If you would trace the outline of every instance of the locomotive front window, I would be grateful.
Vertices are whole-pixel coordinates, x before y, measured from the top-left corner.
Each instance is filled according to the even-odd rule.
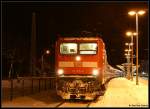
[[[77,43],[62,43],[60,46],[60,53],[63,54],[77,54]]]
[[[96,54],[97,48],[97,43],[80,43],[79,48],[80,54]]]

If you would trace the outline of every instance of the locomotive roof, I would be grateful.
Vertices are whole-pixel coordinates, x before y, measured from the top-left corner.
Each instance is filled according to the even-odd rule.
[[[96,41],[97,40],[101,40],[101,41],[103,40],[99,37],[61,37],[60,40],[67,40],[65,41],[70,40],[82,40],[86,41],[95,40]]]

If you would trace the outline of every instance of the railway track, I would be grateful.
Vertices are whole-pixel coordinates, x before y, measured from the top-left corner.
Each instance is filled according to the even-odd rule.
[[[65,104],[65,101],[63,101],[57,105],[56,106],[55,108],[59,108],[64,102]]]
[[[72,99],[68,100],[65,100],[61,102],[57,105],[56,106],[55,108],[66,107],[82,107],[86,108],[91,107],[89,106],[93,103],[97,103],[96,102],[103,99],[103,95],[99,95],[101,96],[97,96],[94,100],[90,101],[92,100],[84,100],[74,99],[70,100]]]
[[[93,101],[87,101],[73,100],[69,100],[67,101],[63,101],[56,106],[55,108],[66,107],[84,107],[88,108],[92,102]]]

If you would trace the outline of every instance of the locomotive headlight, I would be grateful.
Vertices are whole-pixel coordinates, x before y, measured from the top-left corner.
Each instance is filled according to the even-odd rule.
[[[99,72],[97,69],[94,69],[92,73],[94,76],[97,76]]]
[[[62,69],[58,69],[58,73],[57,71],[58,75],[62,75],[64,72],[64,70]]]
[[[80,61],[81,59],[81,57],[80,56],[76,56],[76,61]]]

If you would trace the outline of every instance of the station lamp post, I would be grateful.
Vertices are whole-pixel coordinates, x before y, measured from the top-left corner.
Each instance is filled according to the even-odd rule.
[[[41,58],[41,65],[42,73],[44,76],[44,55],[46,54],[50,54],[50,50],[46,50],[42,55]]]
[[[129,43],[125,43],[126,46],[129,46],[129,48],[124,50],[126,51],[124,52],[128,52],[126,53],[125,54],[125,55],[127,59],[127,65],[128,63],[127,68],[127,77],[129,80],[131,76],[130,69],[130,64],[131,66],[130,57],[131,47],[130,46],[133,44]]]
[[[131,79],[133,82],[133,52],[134,54],[133,46],[134,42],[133,44],[133,36],[137,35],[135,34],[137,33],[133,32],[128,31],[127,33],[126,31],[126,35],[131,37]]]
[[[136,37],[136,85],[138,85],[139,84],[138,79],[138,15],[142,15],[145,14],[145,11],[141,10],[137,11],[129,11],[128,14],[132,16],[134,16],[135,14],[136,18],[136,34],[137,32]]]
[[[128,53],[125,53],[125,56],[127,60],[127,65],[126,64],[127,72],[126,72],[126,76],[127,78],[130,79],[130,75],[129,74],[131,74],[129,72],[130,55],[127,49],[127,51]],[[126,51],[126,50],[125,50]]]

